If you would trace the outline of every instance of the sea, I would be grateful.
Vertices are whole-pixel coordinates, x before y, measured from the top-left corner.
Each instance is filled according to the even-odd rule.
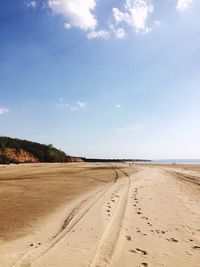
[[[160,160],[152,160],[150,164],[200,164],[200,159],[162,159]]]

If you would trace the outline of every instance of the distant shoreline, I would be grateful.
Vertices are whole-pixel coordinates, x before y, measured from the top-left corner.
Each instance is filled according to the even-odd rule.
[[[200,159],[167,159],[165,160],[153,160],[152,159],[151,164],[173,164],[171,163],[180,164],[200,164]]]
[[[90,158],[81,158],[86,162],[115,162],[119,163],[124,162],[134,162],[132,163],[137,162],[151,162],[151,160],[141,159],[106,159]]]

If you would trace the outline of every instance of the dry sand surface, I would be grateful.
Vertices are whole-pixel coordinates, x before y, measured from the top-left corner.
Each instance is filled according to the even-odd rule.
[[[70,164],[37,164],[0,166],[0,267],[46,267],[113,266],[142,267],[146,266],[187,267],[200,267],[200,166],[184,165],[171,166],[155,165],[141,165],[129,166],[125,164],[99,164],[74,163]]]

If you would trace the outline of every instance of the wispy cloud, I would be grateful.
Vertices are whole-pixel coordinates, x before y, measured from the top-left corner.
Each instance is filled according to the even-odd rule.
[[[189,6],[190,5],[192,4],[193,0],[178,0],[176,5],[176,9],[181,12],[185,11]]]
[[[61,97],[60,97],[57,104],[56,105],[57,108],[59,109],[63,109],[65,108],[72,111],[78,111],[76,110],[86,109],[87,105],[86,102],[78,101],[74,104],[71,104],[65,103],[64,99]]]
[[[67,29],[71,29],[72,27],[73,26],[69,23],[64,22],[66,23],[64,23],[64,28]]]
[[[116,106],[114,106],[118,109],[121,109],[122,107],[122,105],[120,104],[116,104]]]
[[[0,115],[3,115],[9,112],[9,109],[4,107],[0,107]]]
[[[61,96],[58,100],[58,104],[57,102],[56,107],[60,109],[61,108],[65,108],[69,107],[69,104],[64,102],[64,100]]]
[[[80,109],[86,108],[86,103],[85,102],[77,101],[76,103],[79,108],[82,108]]]
[[[79,110],[86,109],[87,105],[86,103],[81,101],[77,101],[75,104],[70,107],[70,110],[75,111]]]
[[[33,9],[37,8],[38,4],[38,2],[34,0],[31,0],[33,1],[29,1],[27,4],[28,9],[29,8],[33,8]]]
[[[76,106],[74,106],[70,108],[70,110],[75,111],[79,110],[78,109],[78,107]]]
[[[67,107],[65,108],[69,107],[69,104],[65,103],[58,103],[56,104],[57,108],[64,108]]]

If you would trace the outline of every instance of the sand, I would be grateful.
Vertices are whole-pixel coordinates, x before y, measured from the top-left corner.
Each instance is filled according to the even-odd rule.
[[[138,267],[147,266],[186,267],[199,266],[200,258],[200,166],[193,166],[139,165],[129,166],[125,164],[95,164],[74,163],[70,164],[39,164],[0,166],[0,267],[26,267],[30,266],[37,267],[54,266],[58,267],[83,266],[134,266]]]

